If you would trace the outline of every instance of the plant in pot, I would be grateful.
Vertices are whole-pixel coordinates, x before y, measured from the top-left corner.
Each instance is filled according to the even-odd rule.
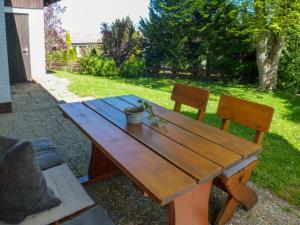
[[[125,113],[127,118],[127,122],[130,124],[137,124],[141,123],[142,119],[143,119],[144,111],[146,110],[150,113],[149,117],[155,117],[154,113],[153,112],[152,106],[148,103],[141,100],[137,100],[138,104],[137,106],[130,107],[125,109]]]

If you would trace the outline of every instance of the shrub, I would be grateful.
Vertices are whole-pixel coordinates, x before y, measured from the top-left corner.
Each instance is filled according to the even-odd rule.
[[[64,53],[64,56],[63,61],[66,62],[76,62],[77,60],[77,54],[75,49],[71,48],[67,49]]]
[[[118,74],[118,72],[115,61],[112,59],[90,55],[91,56],[84,56],[80,58],[79,62],[82,68],[83,73],[97,76],[114,76]]]
[[[132,20],[128,17],[120,19],[116,19],[112,24],[103,23],[101,26],[102,40],[103,51],[103,55],[114,59],[116,63],[118,68],[119,68],[121,64],[133,54],[136,54],[139,49],[139,45],[140,37],[138,32],[137,32]]]
[[[290,42],[288,43],[283,53],[283,58],[282,56],[281,60],[278,73],[278,88],[286,91],[299,93],[300,91],[300,53],[299,49],[300,45],[300,41],[296,40],[298,41]]]
[[[71,48],[70,48],[66,50],[63,49],[59,50],[53,50],[47,53],[46,57],[47,65],[47,69],[51,69],[54,63],[64,63],[68,68],[68,64],[71,62],[75,62],[77,61],[77,57],[76,50]]]
[[[136,58],[131,58],[133,59],[128,59],[128,60],[121,64],[120,69],[120,74],[124,76],[134,75],[138,75],[143,73],[144,72],[145,64],[144,60]]]
[[[64,61],[64,50],[53,50],[47,53],[49,54],[46,55],[47,69],[50,69],[53,63],[56,62],[60,62]]]

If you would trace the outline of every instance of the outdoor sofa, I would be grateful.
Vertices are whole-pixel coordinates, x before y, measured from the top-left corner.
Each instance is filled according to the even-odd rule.
[[[19,225],[46,225],[50,224],[75,225],[113,225],[105,210],[100,206],[95,205],[94,201],[89,196],[58,153],[52,142],[48,139],[38,139],[30,142],[35,152],[35,156],[44,176],[48,186],[52,189],[61,202],[59,206],[53,208],[39,213],[27,216]],[[11,225],[1,221],[0,220],[0,225]]]

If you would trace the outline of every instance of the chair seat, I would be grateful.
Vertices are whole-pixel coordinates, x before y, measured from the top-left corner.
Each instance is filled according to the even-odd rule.
[[[114,225],[110,218],[108,217],[107,213],[102,207],[98,206],[92,208],[78,216],[64,223],[61,224],[64,225]]]
[[[50,140],[45,138],[41,138],[43,139],[38,139],[31,141],[31,142],[36,153],[36,157],[38,161],[40,167],[42,171],[60,165],[64,163],[64,161],[60,154],[58,153],[56,148]]]
[[[59,206],[43,212],[29,216],[22,222],[18,225],[47,225],[57,221],[73,214],[83,209],[94,205],[94,203],[85,191],[81,185],[73,174],[67,166],[64,164],[59,166],[43,171],[48,186],[53,189],[53,190],[62,202]],[[0,225],[9,225],[4,223],[0,222]]]
[[[238,172],[243,169],[250,164],[255,161],[258,160],[257,156],[255,155],[253,156],[252,156],[246,159],[231,167],[225,170],[224,170],[222,175],[223,175],[227,178],[228,178],[234,175]]]

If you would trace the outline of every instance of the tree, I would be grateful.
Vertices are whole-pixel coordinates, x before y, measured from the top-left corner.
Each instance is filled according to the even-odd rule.
[[[69,48],[73,47],[72,46],[71,36],[69,32],[66,32],[66,36],[65,41],[67,47]]]
[[[242,27],[237,10],[238,6],[231,1],[217,0],[151,0],[149,8],[150,10],[149,19],[142,19],[140,22],[140,29],[142,33],[142,46],[147,66],[169,66],[177,68],[191,69],[194,75],[203,75],[207,73],[217,72],[234,77],[244,76],[249,71],[253,71],[253,57],[254,49],[246,39],[248,38],[247,34],[241,34]]]
[[[102,23],[101,27],[103,50],[105,56],[110,57],[114,59],[118,67],[130,56],[133,54],[136,54],[139,46],[139,35],[136,31],[132,21],[129,17],[127,17],[122,19],[118,19],[110,25],[106,23]]]
[[[235,79],[242,79],[252,82],[255,78],[256,72],[249,77],[249,71],[253,72],[253,62],[254,49],[251,45],[248,34],[241,34],[243,27],[239,19],[239,15],[238,6],[231,1],[217,0],[212,0],[208,1],[198,0],[199,1],[187,0],[184,8],[183,15],[192,15],[190,20],[184,19],[190,22],[185,26],[185,34],[187,37],[184,53],[195,74],[203,73],[203,65],[205,68],[206,73],[218,73],[229,76]]]
[[[300,42],[299,38],[290,38],[286,44],[285,49],[284,47],[283,55],[280,61],[280,64],[278,72],[278,88],[280,88],[287,91],[296,93],[300,93]]]
[[[151,0],[149,8],[150,12],[149,15],[149,19],[141,19],[139,28],[142,33],[142,43],[143,53],[146,60],[146,65],[152,67],[168,66],[176,68],[185,67],[183,51],[182,30],[182,24],[180,21],[180,16],[176,16],[176,11],[180,11],[183,1],[167,0],[162,1],[160,0]]]
[[[66,44],[64,40],[64,29],[62,28],[61,15],[65,12],[66,8],[58,4],[53,4],[45,8],[44,13],[44,19],[45,27],[44,25],[45,35],[45,42],[46,54],[53,50],[57,50],[66,49]]]
[[[66,49],[64,53],[63,61],[68,62],[72,61],[76,61],[77,60],[77,56],[76,49],[72,48],[72,43],[71,36],[69,32],[66,32],[65,39]]]
[[[259,85],[261,89],[267,89],[272,90],[276,89],[278,76],[278,69],[282,52],[287,41],[290,39],[291,35],[299,35],[300,31],[300,0],[242,0],[240,1],[234,1],[240,6],[241,12],[241,17],[244,24],[246,24],[245,32],[252,34],[252,38],[256,47],[256,60],[259,73]]]

